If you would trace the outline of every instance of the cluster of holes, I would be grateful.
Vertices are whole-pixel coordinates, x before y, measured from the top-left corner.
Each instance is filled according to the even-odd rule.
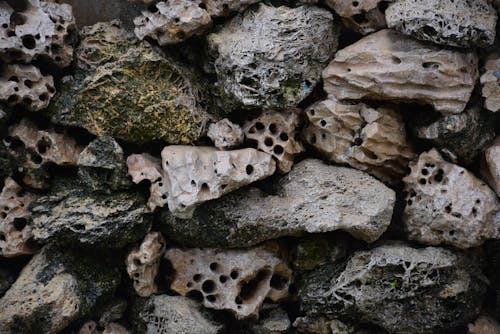
[[[351,3],[353,8],[359,11],[358,13],[352,16],[352,19],[356,24],[361,25],[367,25],[371,23],[369,18],[367,16],[367,12],[363,9],[359,10],[361,0],[357,1],[354,1]],[[381,15],[384,15],[387,8],[388,8],[389,2],[390,1],[380,1],[377,5],[376,11],[377,10],[379,11]]]
[[[10,76],[7,81],[16,83],[17,84],[13,87],[14,93],[7,98],[7,103],[10,105],[22,105],[29,109],[37,110],[41,107],[43,107],[47,104],[49,99],[54,95],[56,91],[54,87],[48,83],[44,83],[42,78],[36,83],[29,79],[21,79],[17,76]],[[41,85],[45,86],[43,90],[45,90],[36,98],[40,101],[33,100],[34,93],[41,90]],[[22,93],[25,96],[21,96]]]

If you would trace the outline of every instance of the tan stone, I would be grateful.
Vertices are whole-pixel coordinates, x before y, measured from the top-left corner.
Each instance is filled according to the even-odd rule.
[[[444,113],[459,113],[463,111],[470,97],[478,76],[477,63],[477,56],[474,51],[464,52],[448,49],[418,41],[395,31],[386,29],[372,34],[337,52],[335,58],[323,72],[324,87],[330,98],[337,100],[357,100],[361,99],[388,100],[407,103],[411,102],[433,106],[435,110]]]
[[[326,4],[335,10],[335,12],[341,16],[345,25],[357,32],[364,35],[368,34],[387,27],[384,12],[389,1],[377,0],[360,0],[356,1],[338,0],[326,0]]]
[[[485,108],[491,111],[496,112],[500,111],[500,53],[491,53],[488,57],[485,63],[484,68],[484,74],[481,76],[480,81],[482,85],[482,95],[485,99]]]
[[[490,317],[485,315],[481,315],[475,322],[468,325],[468,334],[500,334],[500,325],[494,319]]]
[[[484,155],[484,159],[481,163],[481,173],[484,178],[488,183],[496,192],[499,197],[500,195],[500,137],[499,135],[487,150],[486,150]]]
[[[209,138],[213,141],[215,146],[222,150],[231,149],[236,147],[242,144],[244,140],[244,136],[243,131],[239,125],[233,123],[226,118],[214,123],[210,124],[209,129],[207,134]]]

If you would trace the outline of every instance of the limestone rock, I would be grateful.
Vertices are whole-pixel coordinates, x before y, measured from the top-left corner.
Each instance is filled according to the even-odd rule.
[[[482,85],[482,96],[486,99],[484,104],[485,108],[491,111],[496,112],[500,111],[500,53],[491,53],[488,57],[484,66],[484,74],[481,76],[480,81]]]
[[[165,257],[171,264],[175,272],[175,276],[171,285],[171,289],[184,296],[190,296],[199,299],[205,307],[220,310],[229,310],[239,319],[258,315],[259,309],[266,298],[276,301],[287,296],[292,277],[292,273],[284,261],[277,257],[275,253],[263,247],[251,248],[253,249],[220,251],[216,249],[170,249],[166,251]]]
[[[489,148],[485,152],[485,156],[484,161],[482,161],[483,167],[481,170],[483,176],[488,183],[496,192],[499,197],[500,195],[500,136],[498,136]]]
[[[478,318],[475,322],[468,325],[468,334],[500,334],[500,325],[492,318],[488,316],[484,315],[483,315]]]
[[[420,155],[418,162],[410,164],[412,172],[405,178],[406,206],[402,217],[410,239],[429,245],[447,244],[462,248],[467,248],[481,245],[486,239],[500,238],[500,206],[496,195],[487,185],[465,169],[459,166],[445,161],[437,151],[433,149]]]
[[[8,257],[12,257],[29,254],[33,254],[36,250],[32,242],[32,230],[29,224],[31,218],[31,214],[28,208],[31,203],[35,200],[37,196],[23,190],[22,187],[9,177],[5,180],[5,184],[0,194],[0,256]]]
[[[430,105],[436,110],[442,113],[459,113],[463,111],[470,97],[476,81],[478,77],[477,56],[473,51],[463,52],[446,49],[418,41],[395,31],[387,29],[369,35],[337,52],[335,58],[323,72],[324,87],[330,98],[337,100],[357,100],[361,99],[388,100],[403,102],[411,102]]]
[[[385,1],[379,0],[360,0],[356,1],[334,0],[326,0],[326,4],[330,7],[335,10],[335,12],[341,16],[345,25],[357,32],[364,35],[368,34],[387,27],[385,19],[385,10],[389,2],[394,0]]]
[[[78,333],[79,334],[130,334],[130,333],[126,328],[121,325],[117,323],[110,323],[105,326],[103,330],[99,330],[99,327],[97,323],[93,321],[88,321],[81,327]]]
[[[214,123],[210,124],[209,129],[207,134],[209,138],[213,141],[215,146],[221,150],[232,149],[242,144],[244,140],[244,135],[243,131],[239,125],[233,123],[226,118]]]
[[[209,52],[213,58],[218,81],[217,86],[222,101],[228,109],[239,108],[280,108],[293,107],[309,95],[320,79],[321,70],[325,67],[336,49],[338,36],[332,14],[326,10],[317,7],[305,5],[294,8],[284,7],[271,7],[261,3],[256,10],[251,10],[237,16],[222,27],[219,31],[208,36]]]
[[[128,276],[134,281],[134,287],[138,295],[142,297],[147,297],[157,292],[157,287],[155,281],[160,265],[160,259],[162,258],[165,251],[165,241],[159,232],[149,232],[140,245],[132,250],[127,257],[126,263]]]
[[[419,249],[397,244],[388,244],[366,251],[358,251],[343,265],[326,265],[312,272],[305,277],[299,288],[299,296],[301,300],[301,306],[308,316],[319,316],[336,317],[357,322],[376,324],[391,333],[417,334],[442,332],[467,324],[479,313],[482,303],[482,298],[486,290],[486,281],[474,259],[461,253],[441,248],[431,247]]]
[[[393,28],[418,39],[448,46],[471,48],[475,46],[486,47],[494,43],[496,32],[497,13],[488,0],[425,0],[421,1],[407,0],[398,0],[388,6],[385,13],[388,27]]]
[[[278,112],[269,111],[265,111],[258,117],[245,123],[243,127],[246,139],[252,143],[260,150],[272,155],[278,161],[278,168],[282,174],[290,171],[293,165],[294,157],[305,150],[302,144],[298,139],[299,115],[299,110],[292,109]]]
[[[52,75],[42,75],[39,69],[32,65],[7,65],[3,70],[0,79],[0,101],[5,102],[9,107],[18,106],[22,106],[30,111],[38,111],[46,108],[49,104],[51,99],[55,93],[54,81]]]
[[[270,155],[251,148],[231,151],[219,151],[212,147],[168,146],[162,150],[162,166],[167,178],[165,182],[168,188],[168,206],[173,215],[182,218],[190,218],[198,204],[218,198],[232,191],[256,181],[266,178],[274,173],[276,164]]]
[[[7,61],[20,61],[29,63],[35,60],[48,61],[60,67],[65,67],[71,64],[73,56],[73,49],[72,45],[75,40],[76,31],[75,20],[73,16],[71,6],[48,0],[19,0],[13,9],[6,0],[0,3],[0,56]]]
[[[263,241],[280,237],[301,235],[307,233],[323,233],[337,230],[341,230],[367,242],[372,242],[378,239],[390,224],[395,200],[395,192],[376,179],[360,171],[343,167],[329,166],[321,161],[309,159],[298,163],[288,175],[282,177],[277,185],[271,189],[262,190],[255,188],[245,189],[225,196],[219,200],[206,203],[198,208],[190,220],[180,219],[165,211],[158,226],[171,238],[182,244],[197,247],[244,247],[257,244]]]
[[[325,158],[333,162],[346,164],[366,172],[386,182],[392,183],[398,180],[407,173],[408,162],[415,157],[412,146],[407,142],[405,127],[402,117],[390,108],[372,108],[362,103],[348,104],[327,99],[316,103],[304,111],[309,123],[303,131],[303,138]]]
[[[42,333],[53,334],[58,333],[72,323],[88,315],[93,310],[95,306],[112,296],[120,281],[120,272],[116,263],[111,256],[103,254],[99,259],[70,249],[63,250],[50,248],[44,248],[41,253],[34,256],[22,271],[17,280],[0,301],[0,333]]]
[[[83,39],[76,51],[77,61],[74,79],[67,79],[50,111],[54,123],[69,126],[79,126],[98,136],[108,136],[139,144],[157,140],[161,140],[174,144],[180,143],[189,144],[197,140],[203,135],[209,116],[200,105],[201,88],[196,85],[198,81],[188,75],[188,71],[169,60],[145,42],[141,42],[121,28],[117,20],[109,23],[101,23],[82,29]]]

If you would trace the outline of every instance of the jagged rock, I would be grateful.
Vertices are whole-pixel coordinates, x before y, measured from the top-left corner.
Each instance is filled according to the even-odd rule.
[[[148,298],[141,298],[136,302],[132,311],[136,328],[136,332],[140,333],[153,334],[216,334],[223,333],[224,329],[223,325],[217,321],[194,301],[180,296],[156,295]]]
[[[31,214],[29,210],[29,206],[38,196],[24,191],[21,186],[17,184],[14,180],[9,177],[5,180],[5,184],[0,195],[0,256],[8,257],[12,257],[29,254],[33,254],[36,250],[32,241],[32,229],[29,223],[31,219]]]
[[[416,249],[404,245],[383,245],[368,251],[358,251],[343,265],[325,265],[305,276],[298,290],[302,309],[311,317],[319,316],[334,317],[364,323],[376,324],[391,333],[417,334],[442,332],[467,324],[479,313],[486,288],[487,281],[478,268],[477,260],[460,253],[441,248],[431,247]]]
[[[324,9],[306,5],[295,8],[282,7],[271,7],[261,3],[255,10],[251,10],[235,17],[218,31],[208,36],[209,52],[213,59],[218,80],[217,87],[222,101],[228,109],[239,108],[280,108],[293,107],[309,95],[320,79],[320,73],[336,50],[338,36],[335,22],[331,13]]]
[[[29,63],[35,60],[48,61],[60,67],[65,67],[71,64],[73,56],[73,49],[72,45],[75,40],[76,31],[75,20],[73,16],[71,6],[47,0],[20,0],[14,2],[15,6],[11,7],[7,1],[1,1],[0,6],[0,56],[8,62],[19,61]]]
[[[274,239],[279,237],[309,233],[321,233],[338,230],[347,232],[358,238],[368,242],[376,241],[390,224],[395,198],[395,192],[367,174],[353,169],[328,165],[318,160],[309,159],[298,163],[288,175],[282,177],[274,189],[261,190],[256,188],[245,189],[226,196],[216,201],[212,201],[200,206],[189,220],[177,218],[164,210],[159,227],[171,238],[182,244],[197,247],[244,247],[257,244],[265,240]]]
[[[228,149],[232,149],[242,144],[244,140],[244,135],[243,131],[239,125],[233,123],[226,118],[214,123],[210,124],[209,129],[207,134],[209,138],[213,141],[215,146],[220,149],[224,150]]]
[[[90,314],[96,306],[112,296],[120,281],[120,273],[119,268],[114,258],[106,254],[96,257],[69,249],[63,250],[45,247],[42,252],[34,256],[22,271],[17,280],[0,301],[0,333],[42,333],[53,334],[58,333],[72,323]]]
[[[266,178],[274,173],[276,164],[270,155],[251,148],[231,151],[219,151],[212,147],[168,146],[162,150],[162,167],[167,177],[164,181],[168,188],[168,196],[167,200],[169,209],[172,214],[181,218],[190,218],[198,205],[207,201],[218,198],[232,191],[256,181]]]
[[[99,327],[97,323],[93,321],[89,321],[84,324],[80,329],[78,333],[79,334],[130,334],[130,333],[126,328],[121,325],[117,323],[110,323],[105,326],[103,330],[99,330]]]
[[[496,112],[500,111],[500,53],[492,53],[487,57],[484,67],[484,72],[480,79],[482,86],[482,96],[486,99],[484,104],[485,108],[491,111]]]
[[[281,173],[286,173],[290,171],[293,165],[294,157],[298,154],[304,151],[303,145],[297,138],[299,123],[299,110],[292,109],[283,111],[265,111],[258,117],[245,123],[243,127],[246,139],[255,145],[258,149],[271,155],[277,160],[279,169]]]
[[[18,106],[22,106],[30,111],[38,111],[46,108],[49,104],[51,99],[55,93],[54,81],[52,75],[42,75],[39,69],[32,65],[15,65],[8,65],[1,71],[0,82],[0,101],[5,102],[9,107]]]
[[[418,41],[390,29],[386,29],[369,35],[337,52],[335,58],[323,72],[324,87],[330,98],[337,100],[357,100],[361,99],[388,100],[403,102],[412,102],[431,105],[438,111],[442,113],[459,113],[463,111],[470,97],[478,76],[477,64],[478,60],[474,51],[464,52],[451,50]]]
[[[488,183],[496,192],[499,197],[500,195],[500,136],[498,136],[489,148],[485,152],[485,157],[482,163],[481,173],[484,178]]]
[[[357,32],[364,35],[368,34],[387,27],[385,19],[385,10],[389,2],[394,0],[385,1],[379,0],[360,0],[356,1],[334,0],[326,0],[325,3],[341,16],[345,25]]]
[[[398,0],[388,6],[385,13],[388,27],[393,28],[418,39],[448,46],[465,47],[486,47],[494,43],[496,32],[497,13],[488,0],[423,0],[419,1],[411,0]]]
[[[499,334],[500,332],[500,325],[492,318],[488,316],[484,315],[483,315],[478,318],[475,322],[468,325],[468,334]]]
[[[420,155],[418,162],[410,163],[411,173],[405,178],[406,206],[402,217],[410,239],[429,245],[448,244],[460,248],[467,248],[481,245],[486,239],[500,238],[500,206],[496,195],[486,184],[462,167],[445,161],[437,151],[433,149]]]
[[[325,158],[336,163],[344,163],[373,175],[386,182],[394,183],[407,173],[408,162],[415,157],[412,146],[407,142],[405,127],[402,117],[390,108],[372,108],[362,103],[349,104],[327,99],[316,103],[305,110],[305,114],[309,122],[307,126],[303,131],[303,137],[311,145]]]
[[[157,287],[155,281],[160,265],[160,261],[165,251],[165,241],[159,232],[149,232],[140,245],[134,248],[127,257],[126,263],[128,276],[133,280],[135,289],[138,295],[142,297],[147,297],[157,292]]]
[[[432,144],[443,151],[450,152],[457,157],[459,161],[467,165],[475,161],[478,156],[482,153],[495,137],[495,125],[494,120],[488,112],[482,111],[480,106],[472,106],[460,114],[448,115],[444,115],[437,119],[427,119],[419,117],[416,125],[413,129],[414,135]]]
[[[108,136],[139,144],[157,140],[162,140],[174,144],[180,143],[187,144],[197,140],[203,135],[209,116],[200,105],[201,88],[196,86],[197,82],[187,71],[166,58],[148,44],[140,41],[120,27],[117,21],[101,23],[82,29],[83,39],[76,51],[77,59],[75,78],[67,79],[50,111],[53,123],[71,126],[80,126],[99,136]]]

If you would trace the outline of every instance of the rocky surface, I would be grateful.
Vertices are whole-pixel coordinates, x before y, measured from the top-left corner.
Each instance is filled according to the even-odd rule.
[[[500,195],[500,137],[497,137],[490,147],[486,150],[483,162],[484,164],[483,168],[481,169],[482,175],[489,184],[496,192],[499,197]]]
[[[482,96],[486,99],[484,104],[485,108],[493,112],[498,112],[500,109],[500,53],[491,53],[488,57],[485,63],[484,68],[484,72],[481,77],[480,81],[482,85]]]
[[[229,119],[225,118],[216,123],[210,124],[209,129],[207,135],[213,142],[216,147],[222,150],[231,149],[235,148],[243,144],[244,139],[244,135],[243,131],[239,125],[232,123]]]
[[[342,21],[350,28],[359,33],[365,35],[387,27],[385,17],[385,11],[389,2],[392,1],[372,0],[346,1],[342,0],[325,0],[326,4],[330,7],[335,10],[336,13],[342,17]]]
[[[496,334],[500,333],[500,325],[492,318],[488,316],[482,315],[475,322],[468,325],[468,334]]]

